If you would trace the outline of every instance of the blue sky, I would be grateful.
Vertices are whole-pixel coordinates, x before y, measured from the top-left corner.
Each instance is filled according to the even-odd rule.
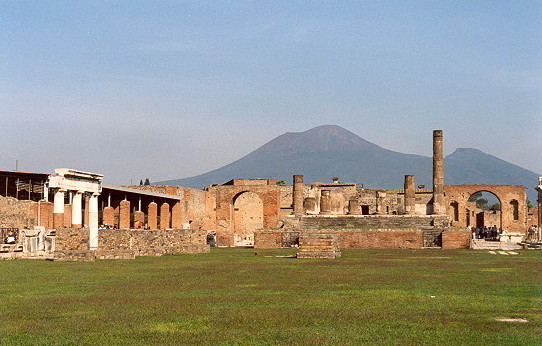
[[[212,170],[239,158],[284,132],[304,131],[323,124],[337,124],[374,143],[392,150],[431,156],[432,129],[444,129],[446,155],[459,147],[473,147],[542,174],[542,1],[129,1],[0,1],[0,134],[0,169],[14,169],[16,159],[22,171],[50,172],[60,166],[102,173],[110,183],[127,184],[148,177],[153,181],[186,177]]]

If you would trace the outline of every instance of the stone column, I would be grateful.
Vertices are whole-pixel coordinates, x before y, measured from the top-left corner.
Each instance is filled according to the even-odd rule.
[[[140,196],[138,203],[138,210],[134,212],[134,228],[139,229],[137,228],[142,228],[144,227],[144,223],[145,217],[144,213],[141,209],[141,205],[142,203],[141,198]]]
[[[89,196],[85,196],[84,200],[83,217],[83,223],[84,227],[90,227],[89,218],[90,215],[89,214],[90,209],[89,208],[90,197]]]
[[[350,199],[348,202],[348,214],[353,215],[357,215],[361,214],[361,212],[359,202],[357,199]]]
[[[376,196],[376,214],[385,214],[384,209],[384,203],[386,198],[386,194],[385,192],[377,191]]]
[[[415,214],[415,180],[414,175],[405,175],[404,180],[404,189],[405,193],[404,198],[404,214]]]
[[[130,227],[130,201],[126,200],[122,200],[119,204],[120,209],[119,212],[119,229],[129,229]]]
[[[157,223],[158,223],[157,214],[158,210],[157,203],[153,202],[150,202],[148,206],[148,228],[152,229],[156,229],[158,228]]]
[[[65,194],[66,190],[60,189],[59,189],[55,192],[54,199],[54,206],[53,223],[53,227],[56,228],[60,228],[64,227],[64,206]]]
[[[98,217],[98,193],[93,193],[89,199],[89,203],[87,204],[88,214],[89,239],[90,250],[94,250],[98,248],[98,222],[99,224]]]
[[[303,180],[304,176],[302,175],[294,175],[293,178],[293,214],[296,215],[302,215],[303,213]]]
[[[317,209],[316,206],[316,198],[314,197],[307,197],[306,199],[305,197],[303,204],[304,212],[306,213],[310,213],[315,214]]]
[[[82,226],[82,191],[76,191],[74,195],[73,194],[72,205],[72,227],[75,228],[81,228]]]
[[[330,190],[321,190],[320,207],[320,214],[330,214],[331,212],[331,201]]]
[[[175,201],[172,207],[171,223],[171,227],[175,229],[181,229],[182,227],[182,202],[180,201]]]
[[[445,213],[445,204],[443,188],[444,183],[443,142],[443,130],[434,130],[433,133],[433,214],[444,215]]]
[[[160,229],[164,229],[171,228],[171,215],[170,208],[169,204],[166,202],[161,205],[160,210]]]

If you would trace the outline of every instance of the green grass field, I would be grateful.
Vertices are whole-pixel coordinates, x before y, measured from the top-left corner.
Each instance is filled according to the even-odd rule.
[[[522,251],[516,256],[492,255],[486,251],[448,250],[344,250],[342,258],[335,260],[307,260],[279,257],[295,253],[294,249],[265,250],[233,249],[212,249],[211,254],[165,256],[156,258],[142,257],[132,260],[104,260],[88,263],[29,260],[0,261],[0,345],[67,345],[225,344],[230,345],[285,344],[315,345],[332,344],[384,344],[401,345],[436,344],[459,345],[542,345],[542,251]],[[528,319],[527,323],[495,321],[499,317]]]

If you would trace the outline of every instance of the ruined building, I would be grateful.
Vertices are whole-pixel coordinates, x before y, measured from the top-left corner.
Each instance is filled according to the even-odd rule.
[[[404,175],[404,190],[368,189],[334,178],[332,182],[317,182],[305,184],[302,175],[293,175],[293,186],[278,185],[273,179],[234,179],[222,185],[212,185],[202,190],[177,186],[139,186],[127,187],[103,184],[102,175],[69,169],[55,169],[55,175],[4,171],[0,172],[0,224],[3,229],[30,229],[57,230],[48,233],[53,241],[67,249],[75,248],[79,251],[95,251],[78,255],[86,256],[119,257],[147,253],[148,247],[160,248],[163,253],[178,251],[206,252],[203,245],[273,247],[290,246],[298,243],[302,234],[315,231],[336,234],[341,248],[418,248],[427,247],[462,248],[469,247],[470,232],[467,227],[497,222],[499,227],[509,232],[523,234],[527,226],[526,192],[524,186],[508,185],[444,185],[443,148],[443,132],[436,129],[433,134],[433,189],[417,186],[413,175]],[[469,201],[469,197],[479,191],[491,192],[499,199],[501,210],[493,215],[480,211]],[[84,234],[78,241],[86,244],[69,245],[64,235],[74,238],[76,234]]]

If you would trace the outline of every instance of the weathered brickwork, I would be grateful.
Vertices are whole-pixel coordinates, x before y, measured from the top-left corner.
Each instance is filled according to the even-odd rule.
[[[475,225],[475,220],[470,218],[471,225],[466,225],[469,219],[466,213],[469,208],[468,198],[476,192],[485,191],[492,193],[498,198],[501,206],[500,219],[500,224],[502,229],[513,232],[525,232],[527,225],[527,212],[525,187],[518,185],[446,185],[444,188],[445,201],[448,214],[452,220],[452,227],[465,227]],[[455,219],[453,205],[456,205],[458,215]]]
[[[470,230],[460,230],[450,229],[442,232],[442,249],[470,249],[470,241],[472,234]]]
[[[282,244],[282,234],[285,232],[278,230],[280,231],[258,231],[254,233],[254,248],[265,248],[263,249],[279,248],[283,247]]]
[[[31,209],[32,201],[23,201],[10,197],[4,197],[0,196],[0,227],[19,228],[31,227],[35,225],[35,219],[34,214]]]
[[[339,234],[335,233],[309,232],[301,232],[299,239],[299,250],[297,254],[297,258],[308,258],[331,259],[341,257],[341,254],[339,244]]]

